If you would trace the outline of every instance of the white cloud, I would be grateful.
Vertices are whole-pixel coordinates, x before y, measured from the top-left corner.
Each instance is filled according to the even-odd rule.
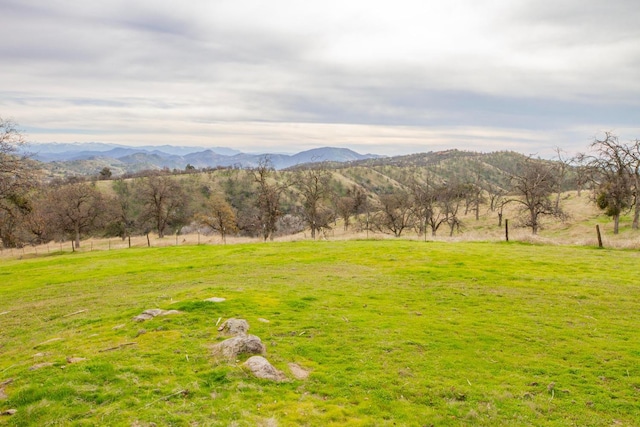
[[[407,0],[367,1],[230,0],[173,2],[165,1],[115,1],[92,2],[0,0],[3,13],[0,17],[0,115],[15,118],[37,141],[104,141],[134,143],[198,143],[256,150],[267,148],[282,151],[317,145],[349,145],[363,151],[394,152],[439,148],[514,149],[532,153],[554,145],[581,146],[599,129],[624,129],[631,138],[639,137],[637,119],[640,115],[640,80],[636,79],[640,58],[640,10],[633,1],[605,2],[594,0],[552,2],[545,0],[523,2],[455,0],[447,2]]]

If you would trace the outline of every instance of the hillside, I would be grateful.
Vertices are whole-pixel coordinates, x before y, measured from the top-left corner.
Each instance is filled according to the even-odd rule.
[[[587,425],[597,427],[639,424],[640,342],[636,329],[640,319],[637,276],[638,252],[514,244],[371,241],[311,242],[137,249],[42,256],[20,261],[3,261],[0,265],[0,414],[0,425],[82,425],[337,426],[506,425],[533,426]],[[214,355],[212,347],[230,338],[217,330],[229,318],[247,319],[250,332],[267,347],[263,355],[281,374],[282,383],[254,377],[245,364],[252,353],[226,360]],[[139,322],[134,318],[151,308],[172,313]]]

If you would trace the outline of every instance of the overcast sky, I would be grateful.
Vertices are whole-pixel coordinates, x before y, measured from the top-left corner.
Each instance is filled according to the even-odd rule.
[[[342,146],[358,151],[392,155],[452,148],[488,151],[505,149],[546,156],[559,146],[569,152],[584,150],[598,131],[612,130],[623,140],[640,138],[640,2],[636,0],[393,0],[238,0],[128,1],[0,0],[0,117],[14,119],[33,142],[105,142],[135,145],[179,145],[226,146],[249,152],[294,152],[321,146]]]

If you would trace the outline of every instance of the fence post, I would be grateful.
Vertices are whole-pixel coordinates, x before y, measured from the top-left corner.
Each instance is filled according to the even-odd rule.
[[[508,219],[505,219],[505,236],[507,243],[509,240],[509,232],[508,223]]]
[[[599,225],[596,225],[596,229],[598,242],[598,246],[599,248],[603,248],[603,244],[601,234]]]

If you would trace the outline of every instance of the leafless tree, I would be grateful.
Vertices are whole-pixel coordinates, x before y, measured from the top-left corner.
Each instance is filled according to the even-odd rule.
[[[389,231],[393,233],[395,237],[400,237],[403,231],[407,228],[412,226],[414,218],[412,207],[413,206],[410,194],[404,191],[399,190],[389,194],[379,195],[380,205],[379,211],[374,215],[373,222],[376,228],[380,231],[385,232]]]
[[[277,174],[268,157],[261,159],[257,167],[251,170],[257,187],[257,199],[256,201],[258,226],[261,230],[263,240],[272,239],[277,229],[277,224],[278,218],[282,215],[281,204],[281,197],[283,192],[288,186],[279,184],[275,178]]]
[[[169,175],[160,174],[146,177],[136,182],[136,197],[141,205],[140,221],[146,223],[150,224],[156,229],[159,238],[163,238],[167,230],[171,226],[177,226],[183,223],[186,219],[187,197],[180,184],[176,178]]]
[[[560,147],[555,147],[554,151],[556,152],[555,161],[556,159],[555,168],[557,176],[556,181],[557,188],[555,202],[555,208],[558,212],[560,209],[560,199],[566,177],[567,174],[571,166],[571,160],[566,154]]]
[[[367,197],[365,191],[360,187],[355,184],[352,188],[348,189],[346,195],[341,197],[338,197],[335,202],[336,207],[336,211],[339,217],[343,219],[344,226],[344,230],[347,231],[351,223],[351,217],[362,212]]]
[[[327,205],[331,198],[332,192],[331,182],[332,176],[330,171],[322,165],[313,167],[308,167],[296,170],[294,178],[294,185],[300,193],[302,197],[302,211],[303,217],[311,231],[311,237],[315,239],[317,231],[330,228],[329,224],[332,218],[331,211]]]
[[[526,226],[531,228],[532,234],[537,234],[540,228],[540,218],[543,216],[551,216],[559,218],[563,217],[563,212],[551,201],[551,197],[557,188],[557,174],[552,165],[543,161],[526,158],[518,167],[518,172],[511,176],[513,194],[518,197],[512,197],[509,201],[520,205],[525,218],[524,223]]]
[[[631,177],[631,185],[632,189],[634,213],[633,216],[632,229],[636,230],[639,228],[640,216],[640,140],[637,139],[624,146],[625,154],[628,162],[628,166]]]
[[[92,184],[85,182],[76,182],[68,184],[55,187],[50,190],[46,201],[49,220],[49,224],[57,228],[59,231],[70,234],[74,240],[74,247],[79,249],[80,245],[81,234],[91,231],[101,225],[100,222],[105,211],[105,206],[102,193]]]
[[[630,208],[633,202],[632,163],[631,150],[620,143],[617,136],[610,132],[606,132],[603,139],[595,138],[590,147],[593,154],[585,156],[586,162],[595,191],[595,204],[604,211],[606,215],[612,217],[614,224],[614,234],[618,234],[620,217],[625,210]]]

